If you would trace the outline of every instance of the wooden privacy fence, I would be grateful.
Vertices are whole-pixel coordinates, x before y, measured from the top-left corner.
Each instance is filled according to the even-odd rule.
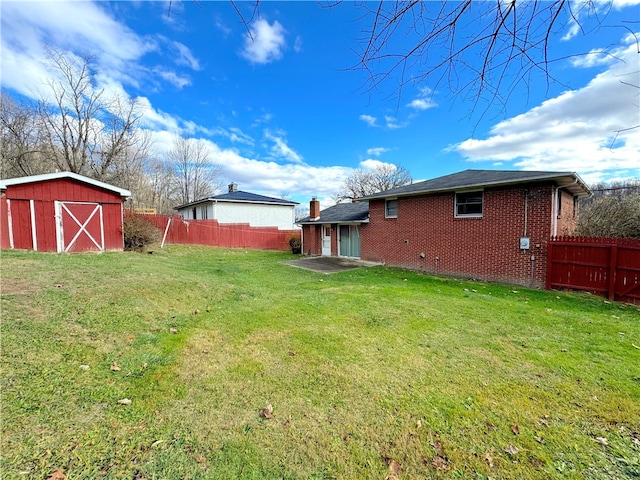
[[[289,240],[293,237],[300,238],[300,230],[280,230],[276,227],[255,227],[245,223],[231,224],[221,224],[216,220],[184,220],[178,215],[151,215],[145,214],[140,216],[152,223],[161,230],[165,243],[182,244],[190,244],[237,248],[244,248],[278,250],[290,250]],[[127,215],[138,215],[132,212]]]
[[[640,304],[640,240],[608,238],[576,237],[553,237],[548,245],[547,289],[566,289],[586,291],[618,301]]]

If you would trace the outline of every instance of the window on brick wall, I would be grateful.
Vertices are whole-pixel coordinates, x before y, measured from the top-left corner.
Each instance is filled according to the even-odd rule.
[[[482,217],[483,213],[483,191],[472,191],[470,192],[457,192],[455,195],[455,217]]]
[[[388,218],[397,218],[398,214],[398,203],[397,199],[390,199],[385,201],[385,217]]]

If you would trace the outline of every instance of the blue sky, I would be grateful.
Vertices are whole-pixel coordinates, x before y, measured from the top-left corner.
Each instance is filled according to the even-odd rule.
[[[640,124],[640,90],[632,85],[640,84],[640,57],[633,32],[638,33],[639,0],[619,0],[606,10],[603,2],[597,30],[595,18],[582,16],[583,32],[568,18],[563,18],[551,39],[550,52],[554,57],[568,57],[551,65],[557,81],[549,83],[540,75],[513,91],[506,106],[481,104],[475,107],[471,98],[452,94],[446,83],[408,83],[398,97],[395,76],[369,92],[366,73],[355,68],[363,30],[371,25],[362,8],[350,2],[324,9],[315,2],[261,2],[259,13],[250,25],[252,40],[230,2],[173,2],[170,16],[167,2],[2,1],[2,88],[35,99],[50,76],[43,45],[47,44],[70,55],[91,53],[97,62],[99,85],[109,92],[139,99],[144,107],[142,126],[151,133],[155,154],[161,159],[176,133],[199,139],[209,147],[212,160],[221,165],[223,183],[236,182],[241,190],[290,198],[306,205],[312,195],[320,198],[325,206],[354,168],[368,168],[382,162],[402,164],[416,180],[428,179],[470,168],[565,171],[577,171],[588,183],[640,177],[640,129],[616,132]],[[399,48],[406,48],[410,39],[400,35],[393,40]],[[244,15],[251,16],[250,3],[239,3]],[[465,60],[477,68],[479,59],[472,56]],[[439,2],[428,2],[427,8],[441,8]],[[433,51],[434,58],[446,53]],[[474,22],[463,27],[473,30]]]

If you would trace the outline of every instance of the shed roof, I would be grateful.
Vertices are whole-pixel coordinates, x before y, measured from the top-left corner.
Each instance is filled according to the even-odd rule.
[[[499,170],[481,170],[469,169],[464,171],[396,188],[362,197],[358,201],[364,200],[417,195],[472,188],[478,188],[539,182],[546,181],[553,181],[559,186],[565,188],[573,194],[580,197],[588,197],[591,193],[585,182],[574,172],[523,171]]]
[[[177,210],[184,208],[189,207],[208,202],[221,202],[244,203],[263,204],[280,205],[293,206],[299,203],[291,201],[242,191],[235,191],[227,193],[208,197],[174,207]]]
[[[72,179],[80,182],[89,184],[118,194],[122,197],[131,197],[131,191],[87,177],[71,172],[56,172],[52,173],[30,176],[6,179],[0,180],[0,190],[6,190],[8,186],[17,185],[62,179]]]
[[[315,224],[338,223],[367,223],[369,219],[369,207],[368,202],[358,202],[356,203],[351,202],[347,203],[339,203],[321,211],[318,219],[312,221],[308,216],[296,222],[298,224]]]

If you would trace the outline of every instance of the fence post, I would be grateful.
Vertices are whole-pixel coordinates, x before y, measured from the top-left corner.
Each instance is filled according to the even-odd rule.
[[[550,290],[551,286],[552,263],[553,242],[554,241],[550,240],[547,245],[547,260],[546,283],[546,287],[545,285],[546,290]]]
[[[608,298],[613,301],[615,297],[615,279],[617,263],[617,246],[618,245],[614,244],[610,246],[610,256],[609,275]]]

